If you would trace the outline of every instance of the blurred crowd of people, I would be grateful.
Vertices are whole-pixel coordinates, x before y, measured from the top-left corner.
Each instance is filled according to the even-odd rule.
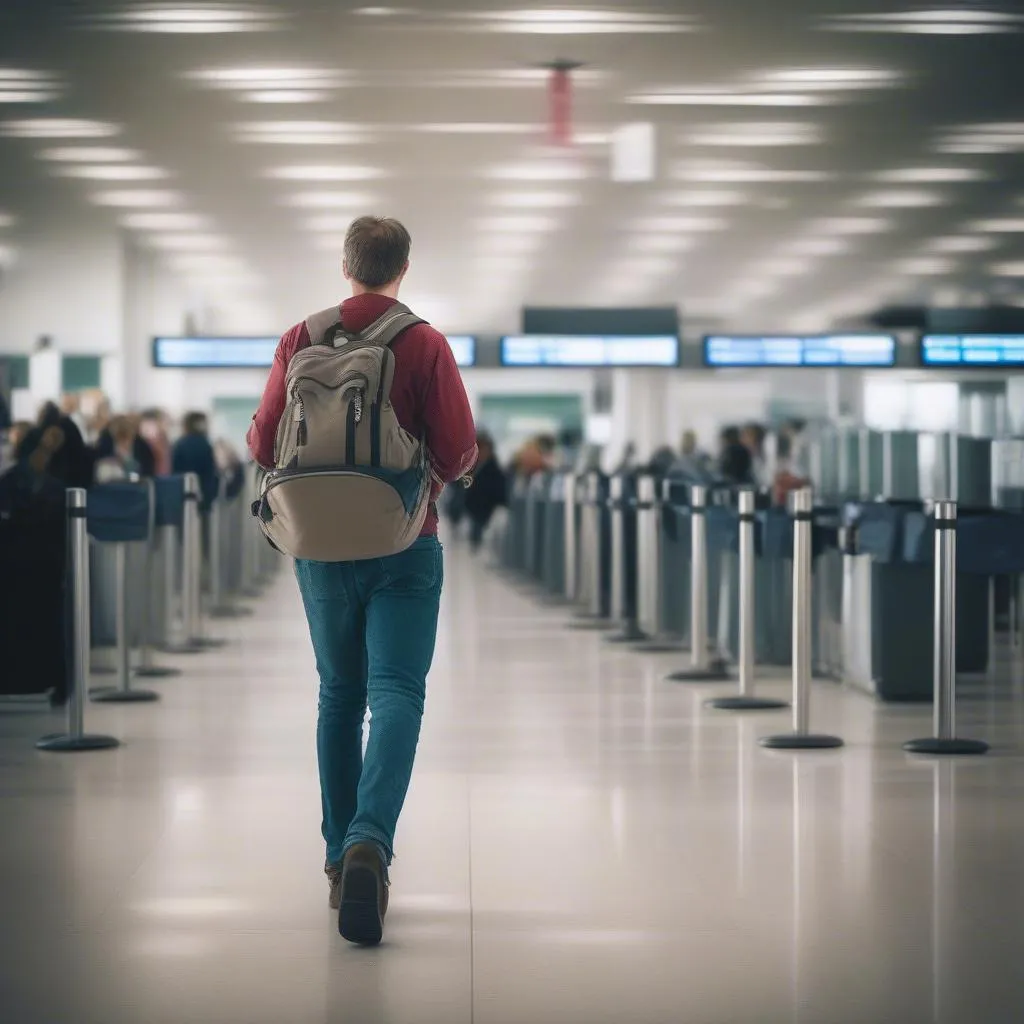
[[[226,442],[211,442],[207,414],[200,412],[188,412],[179,424],[162,409],[115,412],[106,396],[96,391],[67,393],[58,402],[46,402],[34,422],[22,421],[12,422],[6,432],[6,444],[0,443],[0,495],[51,488],[55,493],[69,487],[87,488],[99,483],[125,479],[142,479],[170,474],[196,473],[200,480],[203,508],[208,508],[218,494],[220,474],[239,474],[244,470],[238,453]]]

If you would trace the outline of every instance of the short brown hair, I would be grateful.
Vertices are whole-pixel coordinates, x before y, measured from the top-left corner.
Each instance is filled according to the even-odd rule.
[[[408,261],[411,244],[411,238],[406,228],[396,219],[367,216],[355,220],[350,226],[346,234],[344,246],[344,256],[349,276],[363,286],[369,288],[380,288],[398,278]]]

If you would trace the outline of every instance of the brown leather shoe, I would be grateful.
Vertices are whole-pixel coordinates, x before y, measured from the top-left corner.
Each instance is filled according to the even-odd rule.
[[[338,924],[340,934],[350,942],[362,945],[376,945],[382,940],[383,922],[388,906],[388,881],[385,863],[378,847],[373,843],[357,843],[348,849],[344,857],[341,870],[339,915]]]
[[[340,908],[341,900],[341,891],[342,865],[339,863],[334,863],[326,862],[324,870],[328,880],[330,888],[329,893],[329,908],[336,911]]]

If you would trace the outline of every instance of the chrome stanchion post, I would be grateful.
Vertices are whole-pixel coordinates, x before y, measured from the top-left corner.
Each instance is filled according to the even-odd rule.
[[[230,537],[225,537],[226,527],[230,526],[229,517],[231,506],[226,497],[226,477],[220,476],[218,483],[218,494],[211,508],[209,522],[210,544],[210,602],[209,615],[213,618],[240,618],[249,614],[248,610],[235,605],[227,596],[225,564],[231,553]],[[246,523],[246,532],[252,532],[250,523]]]
[[[933,663],[934,681],[934,736],[907,742],[903,748],[909,752],[923,754],[974,755],[987,753],[989,746],[981,741],[956,737],[956,542],[957,506],[955,502],[943,501],[935,504],[935,558]]]
[[[201,649],[223,646],[223,640],[204,637],[202,596],[203,555],[202,524],[200,512],[201,485],[197,474],[189,473],[185,475],[185,496],[183,539],[183,590],[185,634],[185,643]]]
[[[146,579],[143,636],[140,654],[140,663],[133,673],[140,678],[167,678],[179,675],[181,670],[173,667],[156,665],[153,661],[154,635],[156,629],[154,605],[155,601],[152,580],[157,532],[156,523],[156,489],[153,480],[148,480],[150,503],[150,524],[146,558]],[[168,574],[168,564],[165,556],[164,570],[166,577],[164,581],[165,618],[169,619],[172,612],[173,594],[173,571]],[[161,538],[162,543],[167,543],[167,532],[165,529]],[[165,642],[170,635],[169,631],[165,632]]]
[[[240,527],[242,534],[242,574],[241,591],[242,597],[257,598],[261,592],[258,579],[259,573],[259,549],[260,535],[258,530],[253,528],[249,508],[250,501],[256,497],[257,490],[254,464],[249,464],[245,471],[245,495],[240,503],[242,520]]]
[[[578,577],[577,572],[578,544],[577,503],[580,478],[576,473],[570,472],[567,476],[565,482],[564,527],[565,537],[564,560],[564,572],[565,576],[564,591],[565,597],[571,602],[576,602],[578,594]]]
[[[89,545],[86,520],[87,496],[85,489],[69,489],[66,493],[67,523],[67,556],[68,600],[66,604],[68,620],[66,634],[69,643],[68,660],[69,689],[67,707],[68,729],[66,733],[43,737],[35,743],[38,749],[59,752],[71,752],[119,747],[119,741],[113,737],[84,733],[84,711],[90,660],[90,618]]]
[[[728,678],[726,667],[720,657],[710,658],[708,646],[708,584],[706,515],[708,500],[707,488],[700,485],[693,485],[690,490],[691,502],[691,576],[690,595],[691,667],[669,675],[667,680],[679,682],[721,681]]]
[[[639,628],[652,638],[637,644],[635,649],[643,653],[668,653],[680,651],[681,645],[664,637],[663,623],[661,509],[656,478],[646,474],[639,477],[637,487],[637,520],[638,576],[637,591]]]
[[[647,639],[647,635],[640,627],[638,620],[638,517],[637,481],[628,481],[633,486],[628,486],[626,476],[618,475],[611,479],[609,502],[612,526],[611,617],[620,630],[607,638],[608,642],[632,644]]]
[[[593,470],[585,476],[582,509],[579,559],[581,583],[581,599],[585,606],[571,624],[571,628],[582,630],[601,630],[611,628],[612,624],[606,617],[604,611],[602,545],[601,475]]]
[[[91,693],[92,699],[99,702],[116,703],[134,703],[151,702],[159,699],[159,694],[148,690],[135,690],[131,688],[130,644],[128,634],[128,567],[127,562],[128,548],[126,542],[117,542],[114,546],[116,580],[115,585],[115,617],[117,686],[94,689]]]
[[[755,696],[756,624],[755,583],[756,565],[755,532],[756,528],[755,495],[752,490],[742,490],[739,494],[739,635],[738,641],[739,695],[708,700],[709,706],[724,710],[766,710],[786,708],[788,704],[784,701]]]
[[[792,513],[794,522],[792,643],[793,733],[766,737],[759,740],[762,746],[775,749],[820,749],[841,747],[844,742],[836,736],[810,733],[810,699],[812,675],[811,644],[812,615],[813,567],[812,533],[813,529],[813,491],[805,487],[792,495]]]

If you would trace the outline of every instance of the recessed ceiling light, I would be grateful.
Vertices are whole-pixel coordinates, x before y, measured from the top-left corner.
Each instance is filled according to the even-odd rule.
[[[681,162],[673,168],[673,178],[698,183],[748,184],[759,183],[806,183],[826,181],[833,177],[828,172],[805,170],[785,170],[753,165],[705,165],[695,162]]]
[[[95,205],[130,208],[163,208],[179,206],[183,203],[183,198],[179,192],[157,190],[112,190],[94,194],[90,199]]]
[[[848,252],[852,246],[847,238],[839,237],[805,237],[795,239],[787,243],[782,247],[785,251],[794,255],[821,256],[839,255]]]
[[[168,178],[168,172],[160,168],[139,165],[111,163],[112,164],[83,165],[71,164],[58,166],[53,172],[63,177],[68,177],[100,181],[119,181],[123,182],[140,181],[153,181]]]
[[[873,89],[898,85],[902,80],[902,76],[894,71],[874,68],[842,68],[796,67],[758,73],[751,77],[760,85],[769,89],[831,92],[847,90]]]
[[[325,87],[343,84],[347,77],[339,70],[326,68],[291,66],[244,66],[201,70],[188,73],[187,77],[214,87],[228,89],[280,88]]]
[[[832,31],[932,35],[962,35],[995,34],[1019,31],[1024,22],[1024,17],[970,6],[953,8],[939,8],[931,10],[913,10],[872,14],[855,14],[830,16],[820,19],[819,27]]]
[[[15,120],[0,122],[0,135],[12,138],[35,139],[86,138],[104,138],[118,135],[121,130],[119,126],[109,123],[89,120],[49,118]]]
[[[679,15],[638,13],[623,10],[551,9],[528,9],[499,12],[460,14],[457,18],[460,28],[480,31],[525,34],[547,34],[552,35],[677,33],[693,31],[697,26],[693,18]]]
[[[507,232],[514,234],[534,232],[548,232],[558,227],[559,221],[554,218],[540,215],[525,214],[505,216],[490,216],[481,218],[478,223],[481,230],[498,233]]]
[[[0,67],[0,105],[9,104],[23,104],[48,102],[57,98],[61,92],[60,82],[57,76],[52,73],[20,68]]]
[[[281,89],[267,89],[239,92],[239,98],[244,101],[263,104],[295,104],[309,104],[326,102],[330,94],[321,90]]]
[[[518,231],[513,228],[503,227],[492,237],[488,237],[476,244],[477,254],[473,258],[474,267],[480,259],[503,259],[513,255],[522,255],[534,253],[545,243],[543,233],[524,231]]]
[[[243,261],[236,257],[228,255],[201,253],[196,254],[186,253],[170,253],[167,258],[168,264],[174,267],[184,269],[245,273],[247,268]]]
[[[627,97],[626,102],[633,104],[650,105],[722,107],[808,107],[826,105],[829,101],[827,97],[820,95],[776,92],[764,93],[752,91],[691,89],[657,92],[638,93]]]
[[[141,159],[141,154],[134,150],[124,148],[84,146],[80,147],[60,147],[45,149],[38,154],[40,159],[54,162],[90,164],[135,162]]]
[[[147,33],[188,34],[221,34],[272,30],[281,26],[282,16],[262,6],[251,4],[205,3],[197,4],[136,3],[121,11],[92,15],[84,19],[85,24],[93,28]]]
[[[276,168],[266,171],[264,176],[273,179],[289,181],[335,182],[366,181],[385,177],[385,172],[377,168],[348,165],[297,165]]]
[[[880,233],[889,230],[892,226],[892,222],[888,219],[877,217],[827,217],[812,221],[808,232],[820,235],[863,235]]]
[[[818,125],[806,123],[780,122],[754,122],[752,123],[723,124],[694,128],[683,134],[683,141],[689,145],[716,147],[745,147],[754,148],[817,144],[823,141],[823,133]]]
[[[437,123],[421,123],[410,125],[409,130],[416,132],[437,134],[477,135],[532,134],[539,132],[536,124],[504,122],[439,122]]]
[[[979,220],[969,225],[969,230],[984,233],[1024,233],[1024,218],[1007,218],[995,218]]]
[[[683,235],[667,234],[645,234],[633,236],[626,241],[627,250],[650,253],[681,253],[691,251],[695,246],[696,242],[694,238]]]
[[[745,204],[749,198],[747,193],[733,190],[688,190],[681,192],[675,192],[663,194],[658,197],[659,202],[669,206],[689,208],[704,208],[731,207]]]
[[[362,126],[340,122],[322,121],[258,121],[236,125],[232,132],[239,141],[247,143],[301,146],[349,144],[368,141],[369,133]]]
[[[929,184],[975,182],[990,180],[990,175],[978,169],[953,167],[915,167],[895,169],[876,173],[873,177],[877,181],[893,184]]]
[[[1018,152],[1024,149],[1024,124],[1009,122],[967,125],[949,130],[936,145],[937,151],[947,154],[997,154]]]
[[[588,177],[587,167],[579,163],[557,160],[530,163],[508,164],[497,165],[486,171],[486,177],[496,180],[523,181],[571,181],[582,180]]]
[[[966,236],[951,236],[931,239],[921,247],[928,252],[947,254],[953,254],[976,253],[989,251],[997,247],[998,243],[997,239],[990,237]]]
[[[303,221],[304,229],[311,232],[345,233],[354,218],[348,215],[324,214],[308,218]]]
[[[345,192],[303,192],[287,197],[284,201],[286,205],[308,209],[365,209],[374,205],[375,199],[365,194]]]
[[[202,231],[210,225],[208,219],[197,214],[178,212],[136,212],[121,216],[118,221],[121,226],[129,230],[158,232],[163,231]]]
[[[504,193],[494,196],[492,200],[493,205],[500,208],[527,209],[557,209],[577,205],[580,201],[579,195],[573,193],[545,191],[525,192]]]
[[[719,230],[726,226],[726,221],[719,217],[689,216],[658,216],[656,217],[644,217],[630,223],[627,227],[647,233],[653,233],[676,232],[684,234],[695,232],[711,232]]]
[[[1008,277],[1024,277],[1024,262],[1020,261],[1011,261],[992,264],[990,268],[991,273],[997,276]]]
[[[772,259],[758,264],[759,271],[772,277],[789,277],[800,276],[812,269],[813,264],[809,259],[796,257]]]
[[[169,252],[198,253],[218,252],[230,248],[227,239],[217,235],[183,232],[179,233],[153,234],[148,236],[142,241],[151,248]]]
[[[863,207],[883,209],[888,208],[896,209],[901,208],[907,209],[940,206],[945,202],[944,197],[938,193],[921,190],[893,190],[867,193],[856,200],[856,204]]]
[[[897,261],[894,266],[897,272],[911,276],[939,276],[951,273],[957,265],[953,260],[939,257],[915,257]]]

